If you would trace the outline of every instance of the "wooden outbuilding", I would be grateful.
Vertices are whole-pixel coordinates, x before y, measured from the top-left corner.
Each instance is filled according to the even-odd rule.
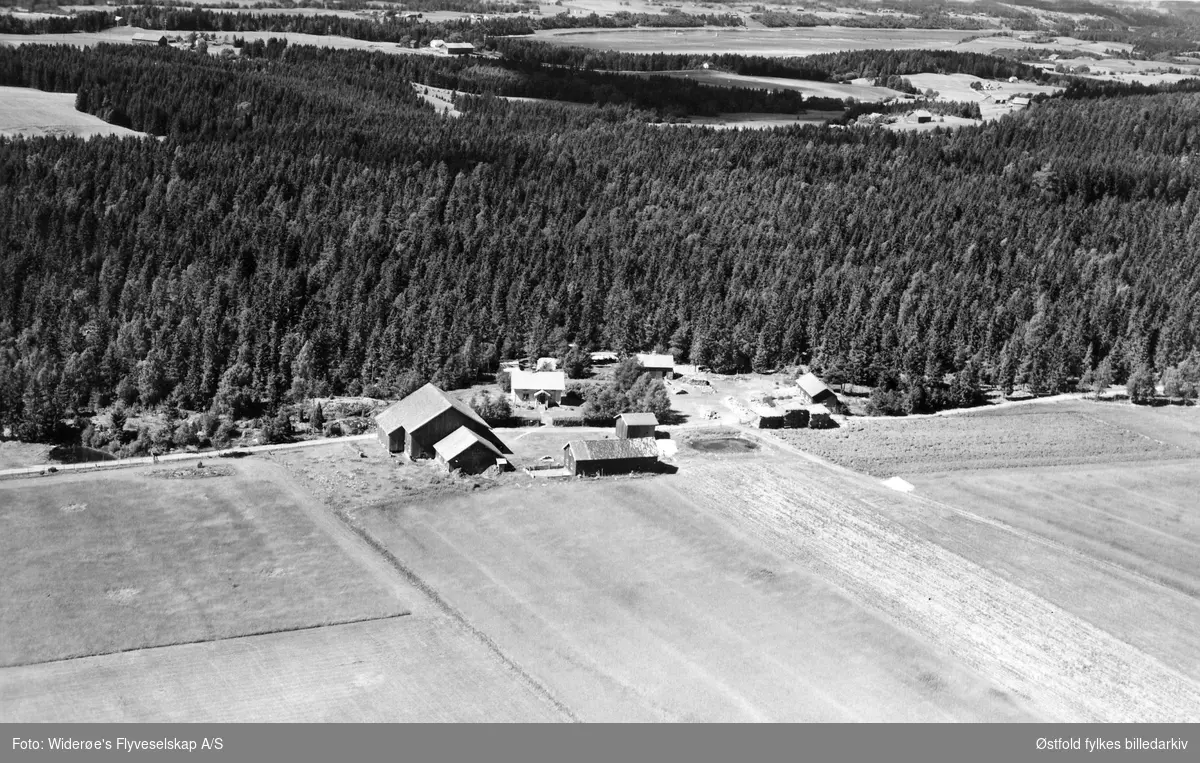
[[[834,392],[812,373],[805,373],[796,379],[796,383],[799,389],[799,395],[801,402],[807,405],[821,404],[836,412],[841,410],[841,404]]]
[[[808,427],[811,429],[821,429],[836,428],[836,423],[832,418],[831,411],[824,405],[811,405],[807,408],[809,416]]]
[[[456,56],[467,56],[471,55],[475,52],[475,48],[473,44],[464,42],[448,42],[442,47],[446,54]]]
[[[673,356],[668,354],[653,354],[639,353],[636,357],[645,372],[655,378],[661,379],[666,378],[673,378],[675,362]]]
[[[601,476],[653,470],[658,463],[658,448],[654,439],[647,438],[599,440],[578,440],[568,442],[564,447],[564,466],[568,473],[578,476]]]
[[[465,426],[459,428],[435,444],[436,460],[450,471],[459,470],[466,474],[478,474],[506,460],[496,446]]]
[[[616,418],[616,433],[618,437],[623,439],[646,438],[655,438],[658,421],[655,415],[651,413],[621,413]]]
[[[451,397],[433,384],[426,384],[402,400],[389,407],[376,416],[377,436],[390,453],[403,452],[411,459],[433,458],[436,454],[433,446],[462,426],[491,443],[501,454],[511,452],[477,413],[464,403]]]

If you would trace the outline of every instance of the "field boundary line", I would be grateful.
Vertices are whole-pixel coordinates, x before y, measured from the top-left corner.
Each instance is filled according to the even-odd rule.
[[[432,604],[476,638],[510,670],[536,693],[558,710],[573,723],[583,722],[567,705],[560,700],[542,683],[523,669],[517,662],[510,657],[483,631],[474,625],[432,586],[426,582],[365,529],[357,524],[345,510],[334,508],[333,512],[346,526],[384,558],[411,585],[427,597]]]
[[[266,636],[300,632],[365,623],[386,621],[411,616],[410,610],[394,614],[356,618],[341,621],[259,631],[223,637],[189,640],[145,646],[127,648],[76,656],[37,661],[14,663],[0,665],[0,670],[66,663],[79,660],[186,646],[217,643]]]

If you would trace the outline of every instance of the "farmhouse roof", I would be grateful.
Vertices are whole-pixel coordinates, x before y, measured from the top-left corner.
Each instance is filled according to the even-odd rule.
[[[654,440],[647,438],[637,438],[630,440],[622,439],[600,440],[577,440],[568,442],[564,447],[565,450],[570,450],[576,461],[597,461],[652,457],[657,459],[658,449]]]
[[[451,397],[431,383],[427,383],[416,391],[386,409],[376,416],[376,422],[380,430],[389,433],[401,427],[410,432],[417,429],[448,410],[453,409],[482,425],[487,426],[481,417],[467,405]]]
[[[675,365],[673,356],[668,354],[653,354],[639,353],[637,356],[638,361],[644,369],[659,370],[673,370]]]
[[[927,110],[920,109],[913,112],[913,116],[917,118],[926,117],[932,117],[932,113]]]
[[[796,379],[796,383],[810,398],[815,399],[819,396],[832,391],[813,373],[805,373]]]
[[[1027,97],[1017,96],[1011,99],[1012,105],[1024,106],[1028,106],[1030,103],[1030,99]]]
[[[458,456],[477,443],[481,444],[499,458],[502,454],[496,447],[473,431],[465,427],[459,427],[449,435],[438,442],[433,446],[436,453],[447,461]]]
[[[616,418],[624,421],[626,425],[637,426],[657,426],[659,422],[653,413],[621,413]]]
[[[516,370],[511,372],[511,390],[557,391],[565,391],[566,387],[565,373],[561,371],[553,371],[531,372]]]
[[[830,415],[831,411],[823,404],[814,404],[806,407],[810,414],[819,415]]]

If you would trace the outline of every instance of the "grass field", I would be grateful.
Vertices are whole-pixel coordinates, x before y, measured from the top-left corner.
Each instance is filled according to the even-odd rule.
[[[30,137],[45,136],[76,136],[89,137],[97,135],[133,136],[144,137],[144,133],[109,124],[95,116],[77,111],[74,106],[75,98],[74,93],[53,93],[27,88],[0,86],[0,136],[24,135]]]
[[[840,51],[883,48],[898,49],[941,49],[953,47],[973,33],[953,30],[867,29],[840,27],[813,27],[809,28],[767,29],[731,28],[673,29],[542,30],[535,33],[535,39],[573,46],[638,53],[660,52],[675,53],[737,53],[751,55],[788,56]]]
[[[656,72],[648,76],[666,76],[691,80],[707,84],[754,89],[777,89],[799,91],[809,97],[852,98],[865,102],[874,102],[886,100],[898,96],[900,92],[884,87],[876,87],[871,85],[828,82],[772,77],[740,75],[731,73],[709,70],[693,70],[674,72]]]
[[[1073,464],[1084,464],[1189,458],[1200,455],[1200,442],[1180,436],[1173,442],[1151,436],[1154,428],[1147,418],[1134,428],[1123,418],[1132,413],[1154,416],[1154,411],[1130,411],[1130,407],[1116,404],[1076,401],[954,416],[905,419],[850,419],[838,430],[785,430],[779,435],[793,445],[847,467],[879,477],[957,470]],[[1184,421],[1195,414],[1175,409]]]
[[[0,520],[6,529],[0,541],[0,619],[0,665],[21,664],[402,614],[408,606],[352,562],[310,519],[303,504],[311,499],[285,485],[282,470],[261,463],[253,466],[221,460],[196,471],[218,476],[173,478],[178,466],[16,480],[0,483]]]

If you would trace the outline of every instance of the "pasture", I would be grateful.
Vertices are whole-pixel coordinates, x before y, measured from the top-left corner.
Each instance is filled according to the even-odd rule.
[[[218,459],[198,470],[191,464],[12,480],[0,482],[0,521],[6,529],[0,541],[0,630],[0,665],[34,663],[180,643],[218,639],[405,614],[409,604],[358,565],[312,519],[313,499],[287,485],[282,469]]]
[[[98,117],[77,111],[75,107],[75,95],[71,93],[55,93],[26,88],[0,86],[0,137],[23,135],[28,137],[51,136],[76,136],[87,137],[102,135],[145,137],[143,133],[107,123]]]

